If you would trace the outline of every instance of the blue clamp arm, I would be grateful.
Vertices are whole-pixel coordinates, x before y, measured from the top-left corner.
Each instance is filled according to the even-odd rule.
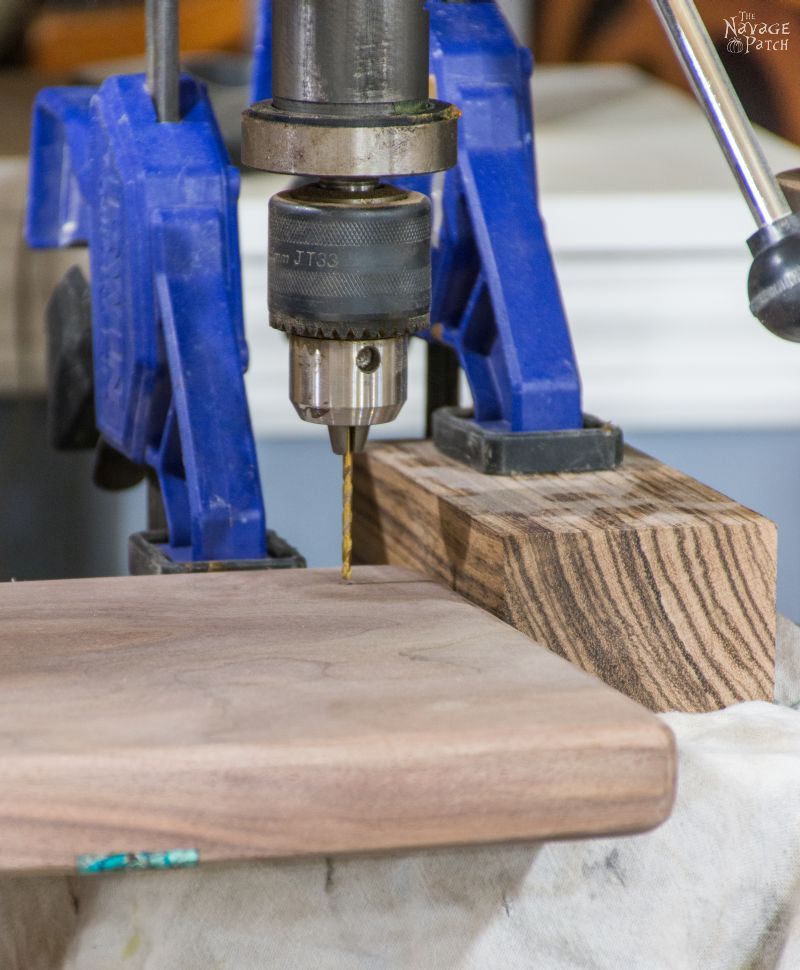
[[[220,274],[209,273],[207,252],[224,252],[225,242],[218,211],[201,207],[158,212],[154,218],[155,284],[172,390],[172,401],[166,429],[158,448],[148,448],[147,461],[158,473],[163,495],[173,545],[212,552],[215,559],[263,558],[264,554],[265,525],[254,440],[242,375],[240,348],[234,328],[219,325],[229,314],[229,297]],[[183,475],[173,474],[182,457]],[[186,535],[187,507],[191,534]]]
[[[430,0],[432,63],[438,96],[461,107],[458,169],[444,175],[443,220],[434,267],[433,336],[454,347],[470,383],[478,423],[513,432],[582,428],[581,390],[576,361],[538,203],[530,93],[532,59],[528,50],[519,46],[495,2],[459,4]]]
[[[92,87],[44,89],[37,97],[33,117],[29,181],[29,199],[26,217],[26,240],[33,248],[56,248],[88,243],[88,211],[86,202],[91,180],[89,148],[90,103],[96,89]]]

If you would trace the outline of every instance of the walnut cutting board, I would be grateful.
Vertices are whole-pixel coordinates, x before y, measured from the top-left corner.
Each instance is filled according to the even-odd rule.
[[[335,853],[643,831],[662,822],[672,807],[675,773],[673,738],[663,723],[631,701],[448,590],[415,573],[392,567],[357,568],[352,585],[342,585],[336,572],[307,570],[21,583],[0,585],[0,871],[75,870],[78,858],[186,851],[202,861]]]

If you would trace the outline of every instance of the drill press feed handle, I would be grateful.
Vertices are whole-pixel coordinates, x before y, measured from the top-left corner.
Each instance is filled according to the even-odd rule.
[[[239,175],[229,162],[205,89],[190,77],[180,79],[180,123],[160,124],[143,75],[111,77],[99,88],[59,88],[42,90],[36,101],[31,145],[31,172],[26,234],[30,246],[44,248],[88,244],[91,264],[92,326],[97,427],[106,442],[134,463],[151,467],[159,478],[169,530],[168,556],[174,560],[262,560],[266,555],[266,525],[253,436],[243,381],[248,356],[243,327],[237,213]]]
[[[800,342],[800,217],[793,213],[778,179],[773,173],[747,115],[732,85],[718,53],[693,0],[653,0],[654,6],[735,179],[757,225],[757,231],[747,240],[754,260],[748,280],[748,290],[751,312],[773,334],[791,341]]]

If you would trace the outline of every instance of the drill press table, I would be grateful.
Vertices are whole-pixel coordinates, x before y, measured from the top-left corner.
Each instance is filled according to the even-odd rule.
[[[365,567],[344,587],[334,571],[307,570],[6,584],[0,587],[0,871],[84,871],[202,861],[317,854],[633,832],[654,827],[669,814],[674,793],[674,740],[664,724],[631,701],[440,586],[405,569]]]

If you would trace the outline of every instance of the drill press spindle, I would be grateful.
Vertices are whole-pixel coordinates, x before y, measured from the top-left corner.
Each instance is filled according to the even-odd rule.
[[[352,452],[365,448],[370,426],[395,420],[407,398],[407,337],[429,325],[431,290],[431,206],[426,196],[381,182],[382,177],[432,173],[455,165],[458,110],[428,97],[429,23],[423,0],[275,0],[273,7],[273,99],[253,105],[243,116],[243,162],[258,169],[317,178],[316,182],[276,194],[269,204],[269,324],[290,336],[290,397],[301,419],[327,426],[334,453],[344,455],[343,576],[349,576],[350,524],[347,484],[352,474]]]

